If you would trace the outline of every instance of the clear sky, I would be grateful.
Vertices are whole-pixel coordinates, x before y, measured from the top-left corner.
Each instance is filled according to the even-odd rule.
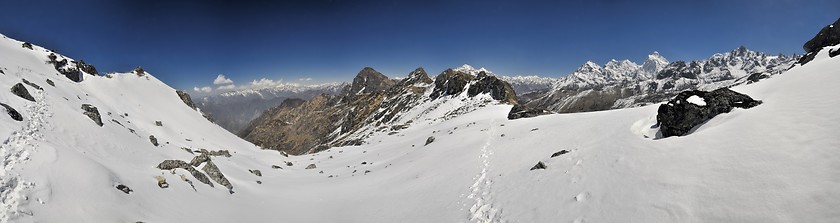
[[[0,13],[0,33],[52,49],[71,57],[96,65],[100,71],[126,71],[141,66],[173,87],[187,90],[197,86],[213,86],[213,80],[221,73],[239,85],[263,78],[305,83],[348,81],[363,67],[370,66],[390,76],[403,76],[420,65],[433,76],[445,69],[467,63],[477,67],[485,67],[499,74],[534,74],[556,77],[567,74],[589,59],[602,64],[611,59],[629,59],[640,63],[651,52],[658,51],[671,61],[701,59],[742,46],[767,53],[802,53],[802,44],[840,16],[840,1],[763,0],[695,1],[548,1],[530,0],[508,1],[479,0],[473,1],[364,1],[342,0],[256,1],[209,0],[203,1],[153,0],[52,1],[27,0],[23,1],[3,1],[3,9]]]

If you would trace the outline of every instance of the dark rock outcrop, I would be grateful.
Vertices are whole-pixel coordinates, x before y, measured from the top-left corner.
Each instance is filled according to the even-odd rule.
[[[54,87],[55,87],[55,85],[53,81],[49,79],[46,79],[46,82],[50,85]]]
[[[81,108],[83,110],[83,114],[87,116],[92,120],[98,125],[101,127],[103,124],[101,120],[101,116],[96,107],[89,104],[83,104],[82,103]]]
[[[262,175],[260,170],[249,170],[249,172],[257,176],[260,176],[261,178]]]
[[[484,93],[489,93],[492,98],[504,103],[518,105],[516,94],[511,86],[505,81],[501,80],[494,76],[487,76],[483,70],[478,75],[478,80],[469,87],[468,91],[468,95],[471,97]]]
[[[33,50],[33,45],[30,43],[26,42],[25,41],[22,45],[23,48],[27,48],[28,49]]]
[[[129,188],[129,187],[122,184],[120,184],[116,186],[116,190],[117,189],[125,193],[125,194],[129,194],[134,191],[133,190]]]
[[[95,75],[99,75],[99,74],[94,65],[88,64],[85,63],[84,60],[79,60],[81,61],[73,61],[73,63],[75,63],[77,68],[82,71],[88,74]]]
[[[176,90],[176,93],[181,100],[188,106],[194,110],[196,110],[196,106],[188,93],[184,92],[185,91]]]
[[[430,143],[434,142],[435,138],[434,136],[429,136],[431,137],[428,137],[424,145],[424,146],[427,145],[432,144]]]
[[[823,28],[810,40],[806,42],[803,46],[803,48],[807,53],[800,59],[799,63],[803,65],[812,60],[820,50],[824,47],[828,46],[832,46],[840,44],[840,18],[832,24],[831,24]]]
[[[199,181],[208,185],[212,187],[214,186],[208,177],[202,173],[197,170],[187,162],[180,160],[165,160],[159,164],[156,168],[163,170],[172,170],[178,168],[184,169],[188,171],[195,178]]]
[[[453,70],[451,69],[447,69],[442,73],[435,78],[433,91],[430,96],[433,100],[443,96],[450,95],[456,95],[464,91],[467,84],[471,81],[475,80],[475,77],[467,73]]]
[[[527,118],[539,116],[541,115],[552,114],[552,113],[544,109],[536,108],[531,108],[528,106],[517,104],[513,106],[508,114],[507,119],[512,120],[522,118]]]
[[[31,82],[25,79],[22,79],[22,81],[23,83],[28,85],[38,90],[43,90],[43,88],[38,85]]]
[[[353,83],[349,87],[348,93],[352,95],[356,94],[382,92],[395,85],[395,82],[379,72],[370,67],[365,67],[359,72],[353,80]]]
[[[310,164],[306,167],[304,168],[307,169],[314,169],[318,167],[314,164]]]
[[[24,85],[20,83],[16,83],[11,89],[11,91],[13,94],[30,101],[32,101],[34,102],[35,100],[24,86]]]
[[[552,158],[562,155],[566,154],[570,151],[566,150],[562,150],[557,152],[556,152],[551,155],[550,157]]]
[[[224,175],[212,161],[207,161],[203,168],[202,169],[212,180],[224,186],[230,190],[232,191],[233,187],[226,177]]]
[[[9,116],[14,120],[18,121],[22,121],[23,119],[22,115],[20,113],[10,106],[6,104],[2,103],[0,103],[0,107],[1,105],[6,111]]]
[[[762,103],[746,95],[735,92],[726,88],[722,88],[709,92],[696,90],[680,92],[676,97],[665,104],[660,105],[657,116],[657,124],[663,137],[678,136],[682,136],[690,133],[692,129],[709,120],[718,114],[730,112],[734,108],[751,108]],[[688,99],[694,95],[703,99],[705,105],[700,105],[689,102]]]
[[[154,135],[150,135],[149,138],[150,142],[155,146],[157,146],[155,147],[159,146],[159,144],[157,139]]]
[[[531,168],[530,169],[530,170],[545,169],[548,167],[541,161],[536,164],[536,165]]]

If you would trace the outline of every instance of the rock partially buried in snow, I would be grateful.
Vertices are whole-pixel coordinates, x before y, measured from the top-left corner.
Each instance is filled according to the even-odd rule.
[[[13,94],[30,101],[34,102],[35,100],[30,94],[26,88],[24,87],[22,83],[16,83],[11,89],[11,91]]]
[[[149,138],[150,142],[155,146],[158,147],[156,146],[160,146],[159,145],[158,141],[154,135],[150,135]]]
[[[260,170],[249,170],[249,172],[257,176],[260,176],[261,178],[262,175]]]
[[[89,104],[82,104],[81,108],[84,112],[82,113],[87,116],[92,120],[98,125],[101,127],[103,124],[101,120],[101,116],[96,107]]]
[[[4,107],[4,108],[9,116],[14,120],[18,121],[22,121],[23,120],[22,116],[18,111],[6,104],[2,103],[0,103],[0,106]]]
[[[428,145],[433,142],[434,142],[435,138],[434,136],[429,136],[431,137],[428,137],[426,141],[424,146],[427,145]]]
[[[762,101],[755,100],[746,95],[735,92],[726,88],[722,88],[710,92],[695,90],[682,92],[673,99],[659,107],[657,117],[657,124],[660,128],[663,137],[678,136],[682,136],[690,133],[692,129],[707,121],[717,115],[723,113],[728,113],[734,108],[751,108],[760,104]]]
[[[183,102],[188,106],[194,110],[196,110],[196,106],[191,99],[190,95],[184,91],[176,90],[176,93]]]
[[[530,169],[531,170],[542,169],[546,169],[547,167],[544,163],[540,161],[541,162],[538,162],[535,166]]]
[[[226,177],[224,175],[212,161],[207,161],[203,168],[202,169],[212,180],[224,186],[229,189],[231,193],[233,193],[232,188],[233,190],[233,187]]]
[[[563,150],[559,151],[555,153],[554,153],[549,157],[553,158],[558,156],[563,155],[569,152],[568,150]]]
[[[129,187],[122,184],[120,184],[116,186],[116,190],[117,189],[125,193],[125,194],[129,194],[134,191],[133,190],[129,188]]]
[[[310,164],[304,169],[313,169],[317,168],[315,164]]]
[[[548,114],[552,113],[548,111],[543,109],[533,108],[517,104],[512,107],[508,114],[507,118],[510,120],[518,119],[523,118],[527,118],[539,116]]]

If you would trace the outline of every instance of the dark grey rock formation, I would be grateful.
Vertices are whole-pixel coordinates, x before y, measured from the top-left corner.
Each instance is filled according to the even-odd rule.
[[[746,95],[735,92],[726,88],[722,88],[709,92],[696,90],[680,92],[676,97],[665,104],[660,105],[657,116],[657,124],[660,128],[663,137],[678,136],[682,136],[690,133],[692,129],[707,121],[717,115],[723,113],[728,113],[734,108],[751,108],[762,103]],[[698,105],[687,101],[687,99],[693,96],[697,96],[703,99],[706,105]]]
[[[35,100],[24,86],[24,85],[20,83],[16,83],[11,89],[11,91],[13,94],[30,101],[32,101],[34,102]]]
[[[432,143],[433,141],[434,143],[435,137],[433,136],[429,136],[431,137],[428,137],[424,145],[424,146]]]
[[[212,161],[207,161],[203,168],[202,169],[212,180],[224,186],[230,190],[232,191],[233,187],[226,177],[224,175]]]
[[[81,109],[83,110],[83,114],[87,116],[92,120],[98,125],[101,127],[103,124],[101,120],[101,116],[96,107],[89,104],[82,104]]]
[[[492,98],[508,104],[517,104],[517,99],[516,94],[511,86],[505,81],[501,80],[494,76],[489,76],[482,70],[478,75],[478,81],[471,85],[467,91],[469,96],[473,97],[479,94],[485,93],[489,93]]]
[[[28,85],[38,90],[43,90],[43,88],[38,85],[31,82],[25,79],[22,79],[23,83]]]
[[[1,105],[6,111],[9,116],[14,120],[18,121],[22,121],[23,119],[21,114],[9,105],[2,103],[0,103],[0,107]]]
[[[120,184],[116,186],[116,190],[117,189],[125,193],[125,194],[129,194],[134,191],[133,190],[129,188],[129,187],[122,184]]]
[[[812,39],[808,41],[803,45],[803,49],[807,52],[800,60],[800,64],[805,64],[813,59],[820,50],[824,47],[828,46],[832,46],[840,44],[840,18],[832,24],[826,26],[819,31]]]
[[[249,172],[257,176],[260,176],[261,178],[262,175],[260,170],[249,170]]]
[[[536,165],[529,169],[531,170],[542,169],[546,169],[547,167],[544,163],[540,161]]]
[[[433,91],[430,96],[433,100],[443,96],[450,95],[456,95],[464,91],[467,84],[475,79],[475,77],[467,73],[457,71],[450,69],[444,70],[444,72],[437,76],[434,82],[434,87]]]
[[[54,87],[55,87],[55,85],[53,81],[49,79],[46,79],[46,82],[50,85]]]
[[[33,50],[33,45],[30,43],[26,42],[25,41],[22,45],[23,48],[27,48],[28,49]]]
[[[157,139],[154,135],[150,135],[149,138],[150,142],[155,146],[159,146],[158,140]]]
[[[188,163],[184,161],[180,160],[165,160],[159,164],[156,168],[163,170],[170,170],[178,168],[185,169],[199,181],[208,185],[212,187],[214,186],[208,177],[194,168]]]
[[[314,169],[318,167],[314,164],[310,164],[304,169]]]
[[[176,91],[176,92],[180,99],[188,106],[194,110],[196,109],[196,105],[193,102],[189,94],[183,91],[177,90]]]
[[[349,91],[344,93],[353,95],[363,93],[369,93],[382,92],[395,85],[395,82],[379,72],[370,67],[366,67],[361,70],[353,80],[353,83],[349,87]]]
[[[193,157],[189,164],[195,167],[197,167],[203,163],[211,160],[210,156],[206,153],[201,153],[200,155]]]
[[[558,156],[563,155],[569,152],[568,150],[563,150],[559,151],[555,153],[554,153],[549,157],[553,158]]]
[[[544,109],[536,108],[531,108],[527,106],[517,104],[513,106],[508,114],[507,119],[512,120],[522,118],[527,118],[539,116],[541,115],[552,114],[552,112],[550,112]]]

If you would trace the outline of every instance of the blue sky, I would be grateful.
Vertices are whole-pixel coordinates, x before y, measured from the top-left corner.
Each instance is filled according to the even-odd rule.
[[[445,69],[466,63],[502,74],[536,74],[555,77],[567,74],[587,60],[603,63],[611,59],[627,59],[640,62],[652,51],[658,51],[671,61],[699,59],[743,45],[753,50],[771,53],[801,53],[803,43],[840,15],[840,1],[769,0],[765,1],[546,1],[532,0],[510,1],[353,1],[349,0],[249,1],[154,1],[150,0],[54,1],[3,1],[4,9],[0,16],[0,32],[10,37],[35,43],[95,65],[101,71],[125,71],[141,66],[171,86],[182,89],[191,89],[195,86],[211,86],[218,74],[224,74],[239,86],[259,78],[307,83],[349,81],[363,67],[370,66],[390,76],[403,76],[420,65],[433,76]]]

